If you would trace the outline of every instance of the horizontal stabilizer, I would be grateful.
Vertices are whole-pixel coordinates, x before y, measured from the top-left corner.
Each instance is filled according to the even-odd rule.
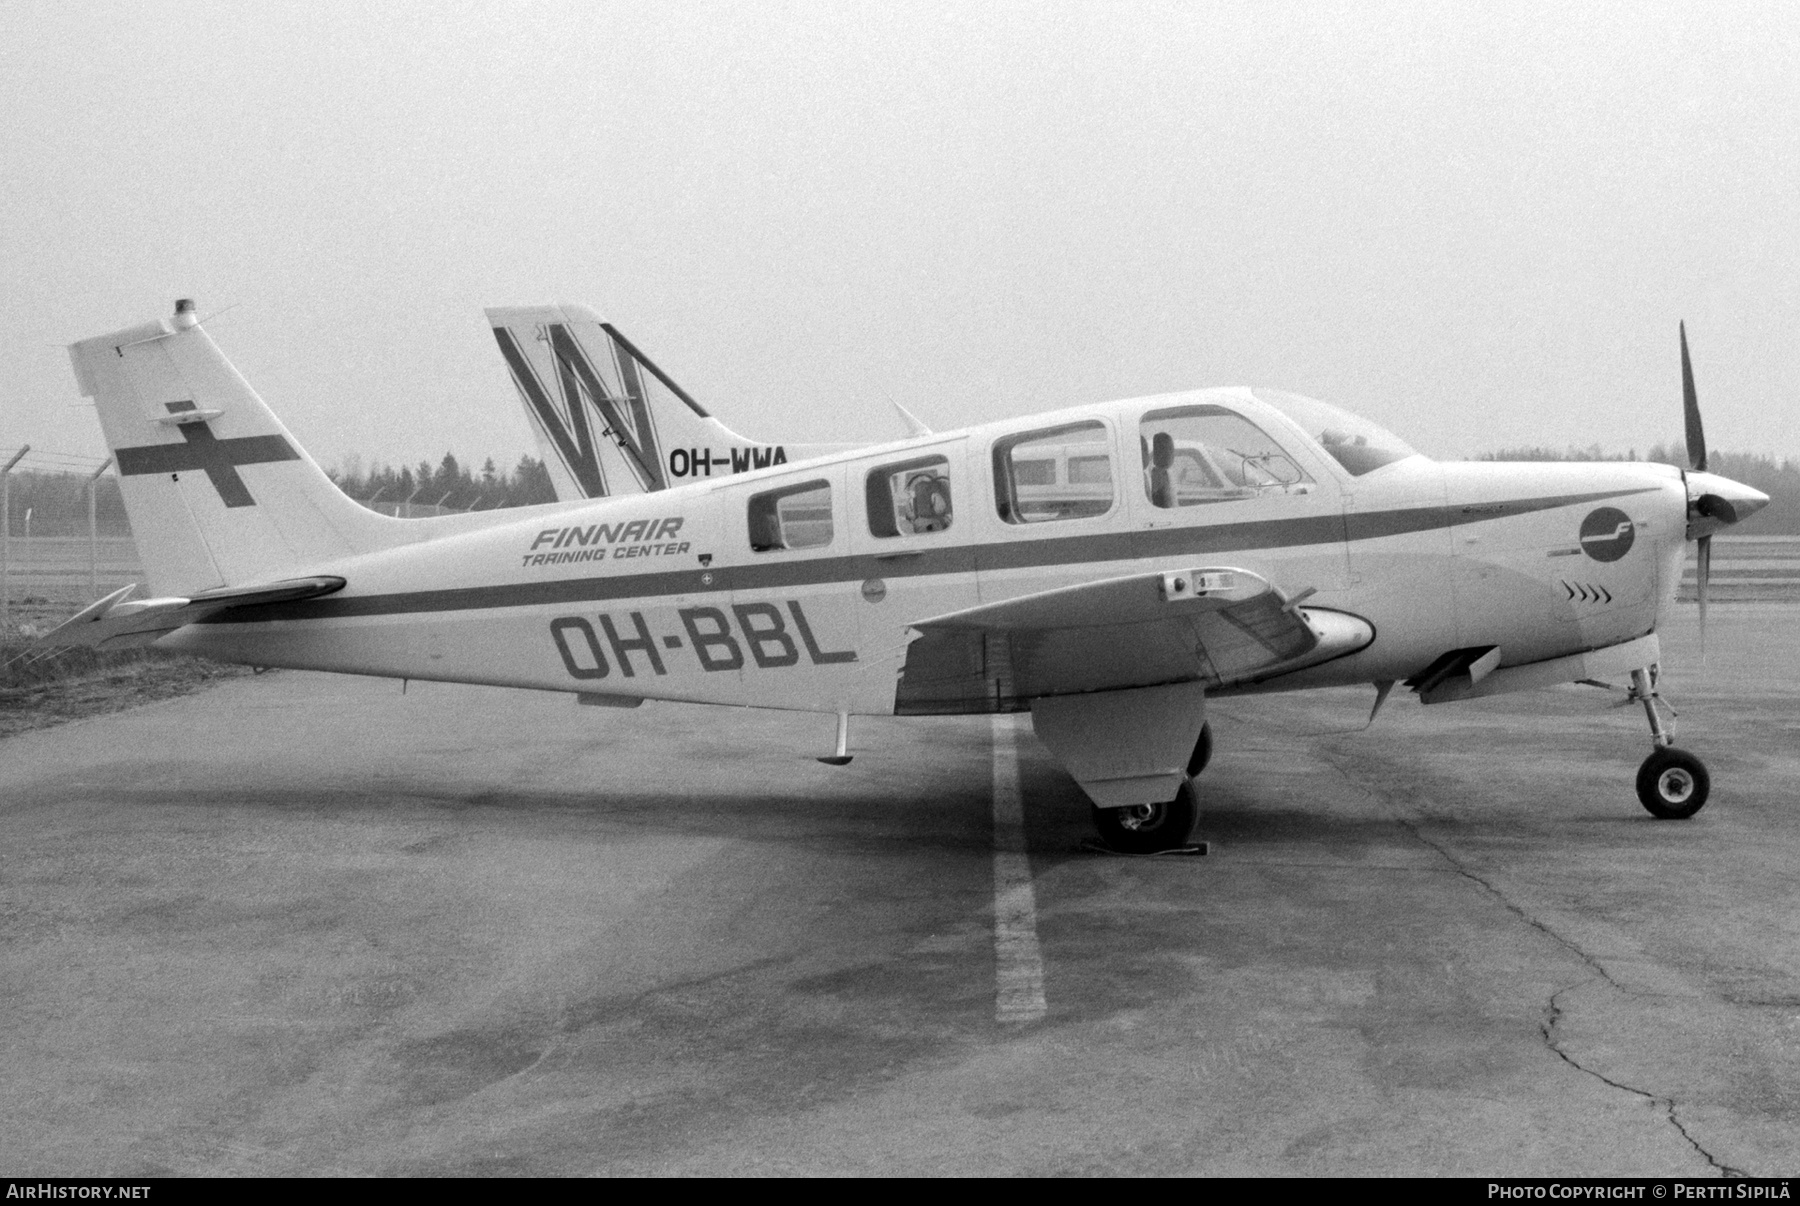
[[[909,645],[895,704],[898,715],[1021,710],[1033,698],[1194,682],[1209,688],[1240,683],[1333,658],[1366,646],[1375,635],[1367,622],[1341,612],[1299,608],[1261,576],[1236,568],[1208,568],[1136,575],[1049,591],[965,610],[912,625],[922,634]]]
[[[343,577],[319,576],[253,586],[220,588],[185,597],[134,599],[135,583],[101,599],[33,643],[40,646],[61,647],[123,648],[152,643],[167,633],[226,610],[289,602],[333,593],[346,585]]]

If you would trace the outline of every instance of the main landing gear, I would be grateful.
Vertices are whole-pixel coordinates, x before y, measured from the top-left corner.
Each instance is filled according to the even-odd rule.
[[[1710,789],[1710,777],[1703,763],[1691,753],[1674,747],[1673,722],[1676,713],[1659,697],[1656,689],[1657,667],[1632,671],[1629,701],[1641,702],[1648,719],[1655,748],[1641,765],[1636,780],[1637,794],[1645,809],[1659,819],[1686,819],[1697,813],[1707,801]],[[1668,719],[1664,719],[1661,709],[1668,709]]]
[[[1211,760],[1213,746],[1212,737],[1209,723],[1203,725],[1186,768],[1188,774],[1170,801],[1119,808],[1093,808],[1093,818],[1101,840],[1109,849],[1126,854],[1155,854],[1178,850],[1196,850],[1191,837],[1199,812],[1198,794],[1193,781]],[[1203,842],[1196,849],[1204,850]]]
[[[1125,854],[1154,854],[1186,847],[1198,814],[1197,793],[1192,780],[1183,780],[1173,799],[1167,802],[1118,808],[1093,808],[1094,821],[1102,840],[1109,849]]]

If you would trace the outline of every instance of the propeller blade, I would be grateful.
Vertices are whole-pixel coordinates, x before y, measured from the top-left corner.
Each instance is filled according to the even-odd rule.
[[[1681,321],[1679,329],[1680,337],[1686,445],[1691,469],[1705,472],[1707,464],[1707,452],[1685,332],[1685,322]]]
[[[1697,538],[1697,581],[1702,660],[1705,664],[1706,654],[1707,609],[1712,536],[1707,535]]]

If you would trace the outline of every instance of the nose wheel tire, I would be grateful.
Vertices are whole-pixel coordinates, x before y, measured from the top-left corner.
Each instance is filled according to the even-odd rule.
[[[1686,819],[1697,813],[1706,803],[1710,789],[1710,777],[1703,763],[1691,753],[1672,747],[1663,747],[1655,750],[1641,765],[1636,782],[1638,796],[1645,809],[1659,819]]]
[[[1183,847],[1187,844],[1197,819],[1198,807],[1197,793],[1191,781],[1184,781],[1171,801],[1121,808],[1097,808],[1093,810],[1095,823],[1102,841],[1113,850],[1131,854],[1152,854]]]

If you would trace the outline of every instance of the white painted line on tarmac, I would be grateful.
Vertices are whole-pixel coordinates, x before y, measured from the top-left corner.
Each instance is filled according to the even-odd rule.
[[[995,1016],[998,1023],[1020,1023],[1040,1020],[1047,1012],[1043,983],[1043,969],[1037,932],[1035,897],[1024,831],[1017,751],[1017,729],[1014,716],[998,714],[992,718],[996,980],[997,986]]]

